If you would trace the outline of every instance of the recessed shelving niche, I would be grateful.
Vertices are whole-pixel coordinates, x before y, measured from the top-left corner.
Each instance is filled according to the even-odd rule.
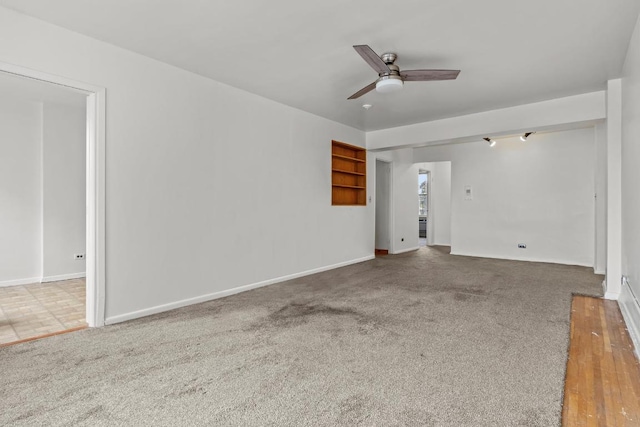
[[[366,205],[366,149],[337,141],[332,141],[332,205]]]

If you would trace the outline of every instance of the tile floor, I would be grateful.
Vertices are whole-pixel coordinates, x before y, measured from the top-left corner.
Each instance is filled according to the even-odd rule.
[[[29,284],[20,286],[0,287],[0,344],[26,339],[79,327],[86,326],[85,315],[85,278],[54,282]]]

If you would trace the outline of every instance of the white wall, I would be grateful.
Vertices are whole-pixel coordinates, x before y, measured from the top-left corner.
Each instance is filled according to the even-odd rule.
[[[39,280],[41,268],[41,178],[41,139],[42,105],[37,103],[6,99],[0,99],[0,285],[7,285],[34,282]]]
[[[431,203],[428,207],[428,230],[432,234],[428,239],[428,244],[450,246],[451,244],[451,162],[425,162],[416,164],[420,170],[425,170],[430,172],[430,194],[429,198]]]
[[[596,147],[595,158],[595,167],[596,169],[594,178],[595,182],[596,202],[595,224],[596,230],[595,237],[595,254],[594,269],[597,274],[605,274],[606,270],[607,255],[606,251],[607,239],[607,234],[606,230],[607,222],[607,152],[606,123],[600,123],[595,126]]]
[[[415,149],[414,156],[415,161],[452,161],[452,216],[451,233],[452,253],[456,254],[594,266],[594,210],[595,137],[593,128],[566,131],[535,134],[524,144],[518,138],[500,139],[496,147],[490,148],[485,141],[473,143],[447,145]],[[473,200],[465,200],[464,191],[466,185],[472,186]],[[518,243],[525,243],[528,249],[518,249]]]
[[[86,109],[50,103],[45,103],[43,113],[42,145],[43,167],[43,200],[42,275],[44,280],[54,280],[71,276],[82,276],[85,271],[85,260],[75,260],[72,255],[85,253],[86,232],[85,228],[86,154]]]
[[[639,19],[630,43],[623,71],[622,86],[622,274],[627,277],[629,286],[623,286],[620,298],[620,303],[630,333],[635,342],[636,350],[640,352],[640,306],[637,302],[640,298],[640,194],[638,190],[640,181],[640,119],[640,19]]]
[[[606,291],[604,297],[608,299],[618,299],[621,291],[622,263],[621,265],[622,251],[622,127],[622,86],[621,79],[607,80],[607,123],[606,130],[607,148],[606,152],[607,164],[607,191],[606,215],[607,221],[607,263],[605,281]]]
[[[248,93],[116,47],[5,9],[0,7],[0,61],[10,63],[107,88],[106,155],[106,315],[108,323],[141,316],[241,286],[371,257],[374,245],[374,213],[371,205],[364,207],[331,207],[330,145],[332,138],[364,147],[365,137],[363,132]],[[374,188],[374,178],[369,173],[368,188]]]

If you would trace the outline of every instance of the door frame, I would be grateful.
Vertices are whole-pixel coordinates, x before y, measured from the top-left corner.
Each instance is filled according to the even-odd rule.
[[[86,113],[86,244],[86,320],[90,328],[104,326],[105,320],[105,289],[106,283],[105,260],[105,214],[106,196],[105,186],[106,100],[106,89],[101,87],[7,63],[0,62],[0,72],[66,87],[83,93],[87,96]]]
[[[393,192],[393,162],[384,158],[376,157],[375,162],[375,169],[374,178],[375,187],[374,194],[376,195],[375,202],[377,207],[378,202],[377,195],[377,162],[379,161],[387,164],[389,168],[388,184],[389,188],[387,204],[388,210],[388,214],[387,216],[389,220],[387,225],[388,227],[389,244],[388,251],[392,255],[394,252],[394,230],[393,223],[394,225]],[[375,217],[375,206],[374,209],[374,251],[375,249],[375,232],[377,217]]]

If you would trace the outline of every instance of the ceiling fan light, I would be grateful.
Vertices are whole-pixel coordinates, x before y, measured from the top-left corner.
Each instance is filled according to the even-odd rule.
[[[394,92],[400,90],[403,86],[403,81],[399,78],[387,78],[385,79],[380,79],[376,84],[376,91],[382,93],[387,93]]]

